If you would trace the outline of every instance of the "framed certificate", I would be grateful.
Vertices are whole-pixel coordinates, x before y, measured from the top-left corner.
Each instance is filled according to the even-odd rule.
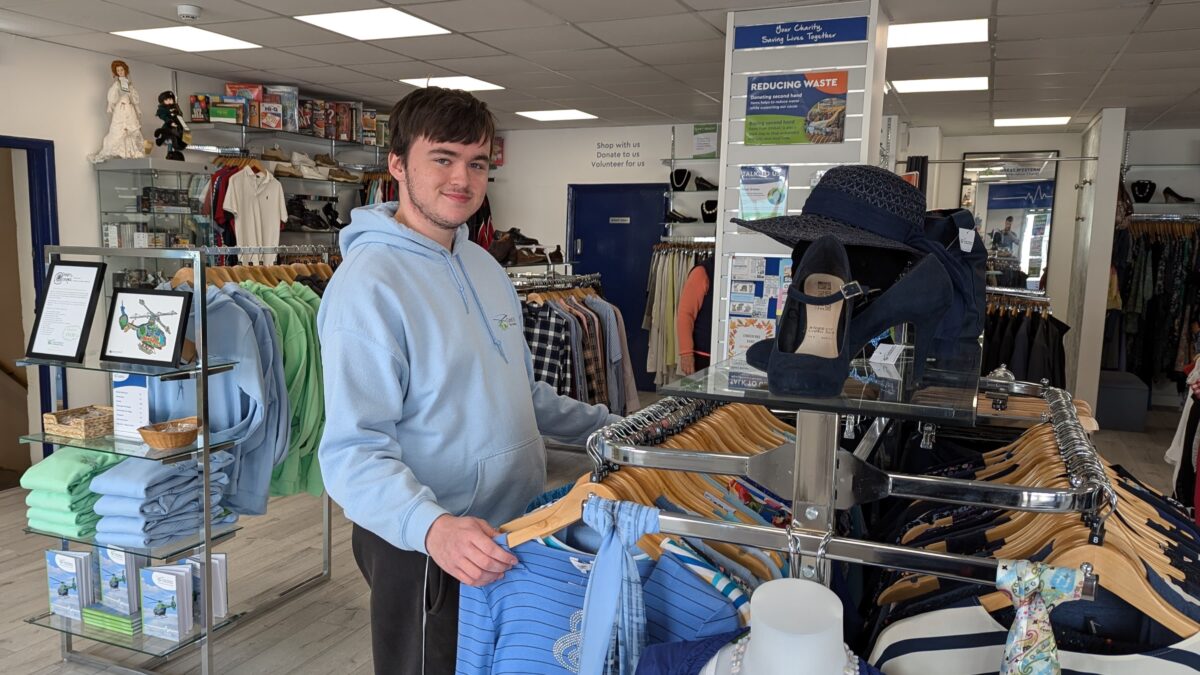
[[[55,262],[51,263],[43,288],[42,298],[37,308],[34,326],[26,352],[27,357],[78,363],[82,362],[106,267],[104,262]]]
[[[183,346],[186,340],[184,334],[190,309],[191,292],[122,288],[115,288],[113,294],[101,356],[102,360],[156,366],[175,366],[179,364]]]

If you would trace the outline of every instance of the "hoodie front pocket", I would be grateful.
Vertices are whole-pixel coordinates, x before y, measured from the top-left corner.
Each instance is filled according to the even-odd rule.
[[[535,437],[510,449],[482,459],[478,463],[474,493],[467,508],[457,515],[470,515],[484,519],[496,526],[524,513],[526,505],[544,489],[545,477],[545,453],[540,437]]]

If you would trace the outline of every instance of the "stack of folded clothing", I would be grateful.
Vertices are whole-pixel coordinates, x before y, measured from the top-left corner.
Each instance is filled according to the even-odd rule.
[[[91,484],[91,490],[100,495],[93,508],[100,517],[95,526],[97,544],[133,548],[151,548],[163,545],[176,538],[197,532],[203,524],[202,503],[203,480],[198,463],[190,462],[168,464],[131,457],[114,470],[96,477]],[[229,452],[219,451],[210,456],[210,511],[213,524],[232,522],[238,517],[220,504],[224,490],[231,480],[226,471],[235,459]]]
[[[122,462],[123,456],[64,446],[26,471],[20,479],[21,486],[32,491],[26,497],[28,524],[30,528],[67,537],[87,537],[93,534],[99,517],[93,510],[99,497],[89,489],[92,479]]]

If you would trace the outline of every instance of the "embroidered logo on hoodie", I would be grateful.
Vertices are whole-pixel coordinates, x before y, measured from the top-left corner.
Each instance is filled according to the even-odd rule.
[[[516,322],[512,317],[507,314],[500,314],[493,317],[493,320],[501,331],[507,331],[508,329],[516,326]]]

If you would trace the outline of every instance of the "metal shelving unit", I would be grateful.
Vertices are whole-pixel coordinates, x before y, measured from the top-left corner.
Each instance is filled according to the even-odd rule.
[[[195,444],[177,451],[142,452],[144,447],[110,438],[79,440],[39,434],[25,435],[21,440],[55,446],[70,446],[166,462],[197,461],[202,477],[202,527],[193,535],[181,537],[153,549],[122,548],[154,560],[171,561],[193,554],[203,554],[205,562],[202,577],[200,615],[194,631],[177,643],[141,635],[129,637],[43,612],[25,620],[29,623],[60,632],[62,659],[118,672],[147,673],[171,657],[184,653],[186,647],[197,646],[201,655],[201,674],[206,675],[217,672],[213,662],[213,642],[216,632],[260,615],[331,579],[331,502],[327,493],[322,496],[322,563],[319,571],[298,583],[262,591],[255,597],[266,598],[257,605],[218,621],[213,620],[212,605],[211,551],[214,545],[229,540],[242,528],[237,524],[213,525],[210,512],[211,454],[228,445],[213,443],[207,421],[209,417],[208,379],[233,369],[234,362],[214,359],[209,353],[206,282],[207,256],[240,253],[236,248],[146,249],[46,246],[47,265],[68,256],[174,261],[191,267],[195,284],[193,288],[195,363],[175,368],[149,367],[103,362],[92,357],[79,364],[39,359],[25,359],[19,365],[44,367],[43,378],[54,372],[50,377],[58,405],[65,407],[65,372],[70,369],[134,373],[162,379],[191,379],[195,382],[199,433]],[[75,637],[113,645],[155,658],[137,667],[86,654],[74,648]],[[94,547],[98,544],[91,537],[73,538],[26,528],[26,533],[58,539],[64,551],[73,543]],[[255,253],[291,253],[302,247],[254,248]]]

